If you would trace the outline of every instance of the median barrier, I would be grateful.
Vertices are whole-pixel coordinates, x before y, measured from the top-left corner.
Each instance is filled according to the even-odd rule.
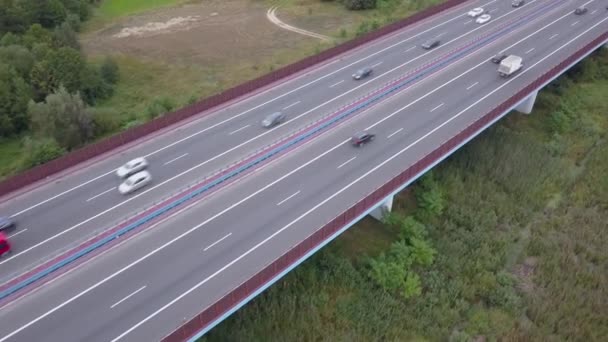
[[[590,43],[586,44],[564,60],[553,67],[538,78],[522,88],[518,92],[464,129],[446,141],[433,151],[420,159],[386,183],[325,224],[301,242],[287,250],[284,254],[268,264],[253,276],[225,294],[216,302],[208,307],[163,338],[161,342],[176,342],[188,340],[196,336],[198,332],[205,331],[217,323],[222,317],[227,315],[270,283],[277,280],[289,267],[303,260],[313,251],[343,229],[350,222],[367,212],[384,199],[415,179],[425,170],[433,166],[436,162],[473,137],[481,130],[504,115],[532,92],[537,90],[549,81],[560,74],[572,64],[593,50],[599,47],[608,40],[608,32],[604,32]]]
[[[241,97],[266,87],[276,82],[287,78],[323,62],[352,50],[381,37],[390,34],[452,7],[465,3],[467,0],[450,0],[424,10],[404,19],[388,25],[364,35],[298,61],[252,80],[248,81],[217,94],[145,123],[83,147],[46,163],[32,168],[10,177],[0,182],[0,197],[4,196],[17,190],[43,180],[48,177],[106,153],[142,138],[169,126],[176,124],[203,112],[210,113],[212,109],[236,100]]]

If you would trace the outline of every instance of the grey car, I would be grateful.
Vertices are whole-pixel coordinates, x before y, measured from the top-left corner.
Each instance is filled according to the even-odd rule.
[[[264,128],[268,128],[272,127],[281,123],[285,120],[286,117],[284,113],[280,112],[276,112],[269,115],[262,121],[262,125]]]
[[[351,138],[351,142],[355,147],[359,147],[365,144],[374,140],[375,136],[375,135],[370,133],[366,131],[361,131],[363,132],[358,132],[353,136]]]
[[[523,0],[513,0],[512,3],[512,7],[520,7],[525,4],[525,1]]]
[[[353,79],[358,80],[365,78],[371,75],[373,71],[371,67],[366,67],[358,70],[352,75]]]
[[[15,228],[16,225],[15,222],[10,219],[6,217],[0,217],[0,232],[11,229]]]
[[[423,49],[429,50],[434,48],[440,45],[440,40],[436,39],[432,39],[425,42],[421,45]]]

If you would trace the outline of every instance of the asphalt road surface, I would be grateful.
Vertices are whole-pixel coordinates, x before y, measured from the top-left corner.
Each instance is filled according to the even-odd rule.
[[[349,206],[425,155],[590,40],[608,30],[608,13],[605,1],[568,1],[516,30],[340,126],[142,234],[0,310],[0,341],[31,341],[43,338],[52,341],[126,341],[157,340],[276,258]],[[253,97],[103,161],[52,184],[47,185],[4,204],[0,211],[16,217],[20,228],[14,233],[15,255],[1,261],[3,275],[16,272],[131,213],[191,183],[359,97],[382,84],[437,57],[498,25],[550,1],[536,0],[514,10],[507,1],[472,2],[399,33]],[[119,183],[112,171],[124,162],[139,155],[149,155],[154,183],[129,197],[120,196],[115,188]],[[509,79],[500,79],[490,58],[502,50],[524,57],[525,69]],[[290,120],[270,131],[262,129],[259,122],[265,114],[284,109]],[[367,128],[378,136],[374,142],[357,150],[347,142],[354,132]],[[481,3],[491,13],[492,21],[481,26],[464,14]],[[374,65],[374,75],[363,81],[353,81],[350,75],[363,65]],[[420,42],[439,35],[443,45],[429,52],[420,48]],[[589,13],[579,17],[571,12],[582,3],[588,3]]]

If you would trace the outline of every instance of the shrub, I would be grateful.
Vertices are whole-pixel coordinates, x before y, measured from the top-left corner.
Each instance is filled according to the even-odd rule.
[[[377,2],[376,0],[343,0],[343,2],[346,8],[350,10],[361,10],[372,9],[376,8]]]
[[[171,99],[167,97],[162,97],[154,100],[146,109],[145,115],[149,119],[153,119],[168,112],[169,112],[175,108],[175,102]]]
[[[100,68],[101,78],[102,76],[103,80],[110,84],[114,84],[118,82],[119,78],[119,68],[116,62],[111,58],[107,57],[102,64]]]
[[[57,142],[52,138],[33,139],[29,137],[25,137],[23,142],[26,155],[26,157],[23,162],[23,168],[29,168],[43,164],[59,157],[65,153],[65,149],[61,148]]]

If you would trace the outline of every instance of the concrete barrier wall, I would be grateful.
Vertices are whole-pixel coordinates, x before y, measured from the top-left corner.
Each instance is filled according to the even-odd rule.
[[[447,0],[447,1],[417,13],[409,17],[319,53],[296,62],[212,96],[141,125],[127,130],[69,153],[61,157],[8,178],[0,182],[0,197],[22,188],[33,184],[57,173],[63,171],[129,143],[194,116],[203,112],[211,113],[213,109],[259,89],[309,68],[368,43],[371,41],[404,28],[447,9],[466,2],[466,0]]]
[[[416,162],[398,175],[343,212],[304,240],[287,251],[280,257],[265,267],[252,277],[228,292],[219,301],[204,309],[197,315],[163,339],[162,342],[177,342],[186,340],[215,323],[223,316],[228,313],[294,264],[299,262],[308,254],[352,221],[371,209],[385,198],[411,181],[419,174],[450,153],[461,144],[467,141],[485,127],[516,105],[530,94],[561,73],[572,64],[608,40],[608,31],[588,44],[583,44],[578,51],[555,66],[536,80],[519,90],[515,95],[499,105],[440,146],[432,152]]]

